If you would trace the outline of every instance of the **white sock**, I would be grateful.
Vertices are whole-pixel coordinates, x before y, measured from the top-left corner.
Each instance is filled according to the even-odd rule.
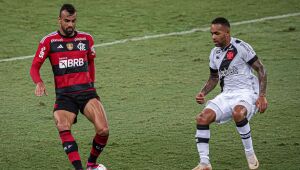
[[[253,147],[251,135],[251,131],[249,122],[248,121],[246,117],[245,119],[240,122],[236,122],[237,130],[239,133],[241,137],[245,152],[251,153],[251,152],[253,153],[254,152]]]
[[[209,164],[209,145],[210,133],[209,126],[207,125],[197,125],[197,129],[196,134],[195,136],[197,145],[197,149],[199,153],[200,161],[200,163],[204,163]]]

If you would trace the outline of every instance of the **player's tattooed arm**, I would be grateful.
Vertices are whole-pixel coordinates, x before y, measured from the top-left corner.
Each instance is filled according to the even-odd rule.
[[[264,113],[268,106],[268,103],[266,97],[266,92],[267,80],[267,76],[266,71],[262,63],[258,59],[251,65],[253,69],[257,71],[259,82],[259,86],[260,90],[259,92],[259,96],[256,102],[256,106],[257,106],[259,112]]]
[[[260,90],[259,92],[259,96],[266,96],[267,80],[267,76],[266,71],[263,65],[260,60],[256,60],[252,65],[252,68],[257,72],[259,81],[259,86]]]
[[[210,74],[209,78],[202,89],[196,96],[196,102],[200,104],[204,104],[205,102],[205,96],[211,91],[215,88],[218,83],[219,79],[218,72],[218,70],[212,70],[212,68]]]
[[[201,91],[201,94],[202,92],[205,96],[206,95],[215,88],[218,83],[219,79],[218,72],[211,72],[209,78],[204,86]]]

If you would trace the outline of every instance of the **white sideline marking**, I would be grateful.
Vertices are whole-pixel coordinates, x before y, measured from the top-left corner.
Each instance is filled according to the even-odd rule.
[[[96,44],[95,43],[94,47],[100,47],[109,46],[117,44],[120,44],[132,41],[139,41],[144,40],[157,38],[164,37],[172,36],[177,35],[181,35],[190,34],[196,32],[201,31],[205,32],[210,30],[210,27],[206,27],[202,28],[195,28],[190,30],[178,32],[165,33],[161,34],[152,35],[148,35],[141,37],[136,37],[125,39],[115,41],[106,43]],[[260,22],[268,20],[271,20],[285,18],[289,17],[298,16],[300,15],[300,13],[291,13],[287,14],[267,17],[256,19],[243,21],[230,23],[232,24],[230,25],[240,25],[252,23]],[[17,60],[21,60],[25,59],[32,58],[35,56],[33,55],[28,55],[30,56],[25,56],[13,57],[5,59],[1,59],[0,62],[13,61]]]

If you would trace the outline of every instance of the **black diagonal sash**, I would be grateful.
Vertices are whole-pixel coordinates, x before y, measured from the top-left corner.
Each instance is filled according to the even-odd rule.
[[[221,92],[223,91],[224,83],[224,81],[225,75],[222,75],[222,72],[226,72],[228,69],[230,65],[237,53],[237,49],[231,44],[228,48],[227,46],[228,49],[225,55],[226,56],[224,56],[219,68],[219,73],[221,74],[220,78],[220,82]]]

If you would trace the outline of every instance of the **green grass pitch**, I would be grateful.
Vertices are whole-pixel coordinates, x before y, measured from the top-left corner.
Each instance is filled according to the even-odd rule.
[[[129,42],[96,48],[96,86],[108,115],[110,128],[110,140],[99,161],[113,170],[181,170],[191,169],[197,165],[198,159],[194,137],[195,131],[195,115],[201,111],[203,107],[195,102],[195,96],[208,78],[208,56],[213,45],[209,32],[198,31],[190,34],[163,37]],[[262,170],[300,170],[300,99],[300,45],[300,15],[296,16],[232,26],[231,35],[251,44],[268,70],[268,96],[269,107],[265,114],[258,114],[250,121],[255,150]],[[93,34],[96,45],[123,39],[191,30],[195,28],[207,28],[215,17],[222,16],[227,17],[232,23],[261,18],[300,12],[299,0],[263,0],[259,1],[243,0],[226,0],[222,1],[208,0],[126,0],[99,1],[95,0],[86,1],[71,0],[78,11],[77,29]],[[62,148],[53,119],[52,108],[55,99],[54,92],[53,75],[48,61],[46,61],[41,70],[42,77],[46,84],[50,96],[38,98],[34,96],[35,86],[30,79],[29,72],[32,58],[0,63],[0,170],[28,169],[71,170],[72,168]],[[39,41],[47,34],[58,29],[57,18],[60,6],[66,1],[16,0],[0,0],[0,38],[0,60],[9,58],[34,54]],[[248,169],[240,138],[235,129],[235,125],[231,122],[224,125],[211,125],[211,134],[210,147],[212,165],[215,170]],[[79,114],[78,123],[71,129],[77,141],[82,159],[85,164],[91,145],[91,140],[94,135],[93,127],[83,116]],[[219,91],[217,87],[207,98],[212,99]]]

